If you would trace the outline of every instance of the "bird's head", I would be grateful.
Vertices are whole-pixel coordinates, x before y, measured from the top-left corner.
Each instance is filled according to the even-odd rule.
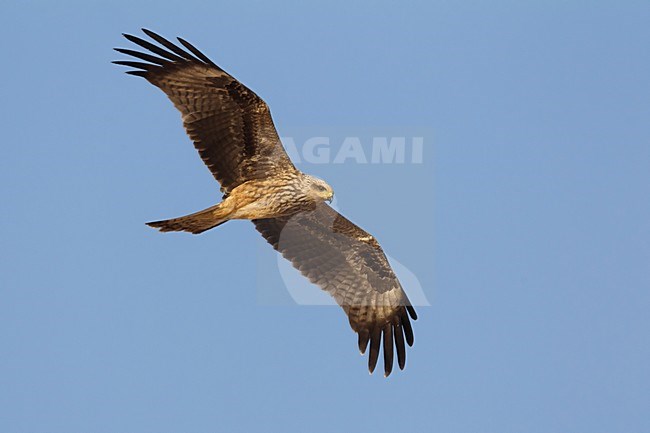
[[[309,189],[310,196],[316,199],[325,200],[331,202],[334,196],[333,188],[323,180],[309,175],[304,175]]]

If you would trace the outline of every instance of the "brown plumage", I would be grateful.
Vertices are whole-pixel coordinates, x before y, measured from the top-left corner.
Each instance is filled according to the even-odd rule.
[[[181,113],[184,126],[203,160],[221,186],[225,198],[222,202],[205,210],[179,218],[147,223],[162,231],[184,231],[200,233],[232,219],[249,219],[264,238],[310,280],[332,295],[348,316],[351,327],[358,335],[359,349],[363,355],[370,343],[369,370],[373,373],[383,344],[385,376],[389,375],[392,369],[395,347],[399,368],[404,369],[406,357],[405,340],[410,347],[413,343],[413,334],[409,318],[416,319],[416,314],[377,241],[369,234],[345,218],[324,202],[333,198],[333,191],[326,182],[296,170],[283,148],[272,121],[268,105],[253,92],[224,71],[188,42],[178,38],[183,48],[144,28],[143,32],[159,45],[131,35],[123,36],[153,54],[117,48],[119,52],[145,61],[117,61],[113,63],[136,68],[126,73],[143,77],[163,91]]]

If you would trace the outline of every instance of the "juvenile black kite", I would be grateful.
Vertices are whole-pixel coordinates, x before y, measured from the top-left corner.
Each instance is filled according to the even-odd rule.
[[[417,319],[415,312],[375,238],[348,220],[324,202],[333,199],[333,189],[324,181],[301,172],[294,167],[283,147],[274,126],[267,104],[253,92],[223,70],[188,42],[178,37],[183,48],[144,28],[143,32],[159,45],[131,35],[124,35],[127,39],[152,53],[115,48],[119,52],[144,61],[117,61],[113,63],[136,68],[126,73],[142,77],[165,92],[182,115],[183,125],[203,160],[219,183],[224,194],[222,202],[209,208],[183,217],[148,223],[161,231],[185,231],[198,234],[234,219],[250,219],[264,238],[310,280],[332,295],[348,316],[351,327],[358,335],[358,344],[362,355],[370,342],[369,369],[373,373],[383,340],[384,368],[386,377],[392,371],[394,346],[400,369],[404,369],[406,357],[405,340],[410,347],[413,343],[413,334],[409,318]]]

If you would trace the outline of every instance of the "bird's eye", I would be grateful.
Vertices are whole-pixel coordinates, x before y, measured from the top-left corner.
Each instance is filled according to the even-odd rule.
[[[320,191],[326,191],[326,188],[324,186],[320,185],[316,185],[317,189]]]

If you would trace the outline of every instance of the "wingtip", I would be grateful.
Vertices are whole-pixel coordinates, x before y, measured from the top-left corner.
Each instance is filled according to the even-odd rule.
[[[417,320],[418,317],[416,312],[413,306],[411,305],[407,305],[406,307],[409,314],[412,319],[413,320]]]
[[[138,38],[137,37],[131,34],[127,33],[122,33],[122,36],[126,39],[130,41],[135,41],[133,40]]]
[[[139,77],[146,78],[147,72],[145,71],[126,71],[125,73],[129,75],[137,76]]]
[[[153,39],[160,38],[159,34],[154,31],[150,29],[142,27],[141,30],[144,34]]]
[[[129,50],[119,47],[114,47],[113,50],[121,54],[129,54],[124,52]],[[115,61],[112,62],[115,63]]]
[[[366,330],[362,330],[358,331],[358,347],[361,354],[361,355],[365,355],[368,346],[369,336],[369,332]]]
[[[147,28],[143,27],[142,26],[141,31],[144,33],[148,35],[153,34],[151,33],[156,33],[151,30]]]
[[[130,71],[125,71],[126,74],[135,76],[139,76],[145,78],[146,78],[147,71],[137,70],[128,70]],[[125,64],[124,61],[118,60],[114,60],[116,61],[111,61],[112,64],[115,64],[119,66],[125,66],[134,67],[131,65]]]

